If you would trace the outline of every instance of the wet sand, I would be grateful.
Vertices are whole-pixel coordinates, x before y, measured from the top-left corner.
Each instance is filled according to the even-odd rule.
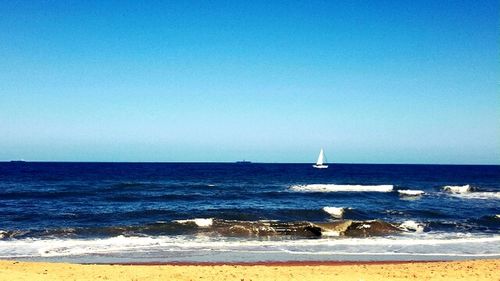
[[[118,281],[133,280],[238,280],[354,280],[479,280],[500,280],[500,260],[457,261],[449,262],[378,262],[374,263],[364,262],[313,262],[234,264],[174,264],[108,265],[53,263],[32,262],[0,261],[0,280],[114,280]]]

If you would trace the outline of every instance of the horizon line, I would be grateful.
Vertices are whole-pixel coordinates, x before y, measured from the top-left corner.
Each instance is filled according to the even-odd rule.
[[[257,162],[245,160],[245,163],[237,163],[243,160],[229,161],[84,161],[62,160],[23,160],[0,160],[0,163],[10,163],[14,164],[18,163],[81,163],[126,164],[200,164],[238,164],[242,165],[261,164],[295,164],[304,165],[315,164],[312,162]],[[473,164],[469,163],[367,163],[359,162],[361,163],[351,162],[335,162],[326,164],[331,165],[429,165],[444,166],[448,165],[461,166],[500,166],[500,163],[491,163],[487,164],[483,163],[477,163]]]

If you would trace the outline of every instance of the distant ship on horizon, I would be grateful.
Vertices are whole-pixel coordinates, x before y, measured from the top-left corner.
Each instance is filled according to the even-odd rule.
[[[234,163],[239,164],[250,164],[253,162],[245,160],[239,160],[241,161],[237,161]]]

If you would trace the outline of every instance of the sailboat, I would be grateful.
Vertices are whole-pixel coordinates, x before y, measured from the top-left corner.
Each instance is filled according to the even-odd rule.
[[[323,149],[321,149],[316,163],[316,164],[312,166],[315,168],[321,169],[328,168],[328,165],[323,164],[326,163],[326,156],[325,158]]]

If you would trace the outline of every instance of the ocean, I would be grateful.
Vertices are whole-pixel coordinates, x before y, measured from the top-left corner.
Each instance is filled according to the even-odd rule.
[[[66,163],[44,162],[1,162],[0,167],[0,259],[83,262],[236,262],[318,260],[360,261],[373,260],[447,260],[500,257],[500,166],[466,165],[417,165],[331,164],[328,169],[315,169],[309,164],[213,163]]]

